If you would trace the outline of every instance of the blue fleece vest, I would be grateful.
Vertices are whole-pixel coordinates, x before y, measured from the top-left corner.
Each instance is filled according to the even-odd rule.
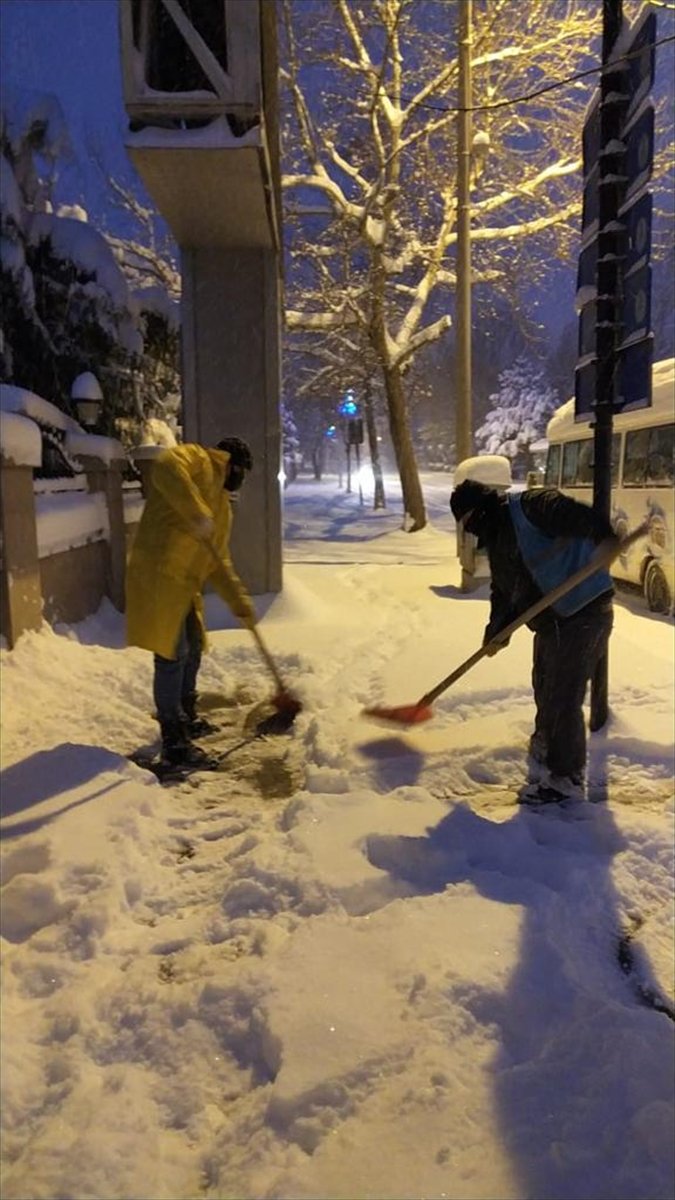
[[[508,495],[509,510],[516,534],[518,546],[525,565],[543,594],[548,593],[588,563],[598,548],[590,539],[571,537],[554,538],[545,534],[526,517],[523,511],[520,493]],[[553,604],[554,611],[563,617],[570,617],[612,587],[612,580],[608,571],[602,567]]]

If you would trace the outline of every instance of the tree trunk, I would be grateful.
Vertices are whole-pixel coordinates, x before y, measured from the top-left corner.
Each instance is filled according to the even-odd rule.
[[[371,378],[366,381],[364,389],[364,403],[369,449],[374,479],[374,498],[373,509],[386,508],[386,501],[376,428],[372,399]]]
[[[381,254],[375,251],[371,266],[371,291],[372,313],[370,327],[370,340],[378,360],[382,367],[385,392],[387,400],[389,428],[395,453],[402,492],[404,512],[413,519],[409,532],[415,532],[424,528],[427,522],[426,513],[409,426],[400,367],[389,365],[385,313],[386,274]]]
[[[401,483],[405,513],[411,516],[413,523],[408,532],[415,532],[424,528],[427,522],[426,511],[406,411],[401,373],[399,367],[383,367],[385,391],[387,396],[390,428]]]

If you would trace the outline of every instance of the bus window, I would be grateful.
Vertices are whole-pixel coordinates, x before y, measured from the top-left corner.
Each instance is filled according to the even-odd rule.
[[[612,435],[611,452],[611,484],[614,488],[618,483],[621,435],[616,433]]]
[[[558,487],[560,474],[561,444],[549,445],[546,464],[544,482],[545,486],[550,487]]]
[[[565,443],[563,452],[562,487],[583,486],[591,486],[593,479],[593,439],[585,439],[578,441]]]
[[[671,487],[674,479],[675,429],[674,425],[651,428],[647,458],[647,483],[651,486],[666,486]]]
[[[646,481],[646,471],[649,431],[648,429],[629,431],[626,436],[623,477],[624,486],[644,486]]]
[[[581,441],[579,449],[575,482],[578,486],[592,486],[593,482],[593,474],[594,444],[592,439]]]
[[[674,475],[674,425],[664,426],[632,431],[626,434],[623,480],[625,486],[672,486]]]

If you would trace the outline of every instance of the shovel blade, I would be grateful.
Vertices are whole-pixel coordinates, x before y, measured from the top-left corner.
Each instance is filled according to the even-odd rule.
[[[282,714],[291,721],[302,711],[302,705],[300,701],[289,693],[284,691],[280,691],[272,698],[272,703],[280,715]]]
[[[417,724],[429,720],[433,715],[431,707],[427,705],[417,703],[392,707],[379,706],[363,709],[363,715],[394,724],[408,725]]]
[[[258,722],[256,726],[256,735],[261,736],[279,735],[289,732],[293,724],[296,714],[292,712],[276,711]]]

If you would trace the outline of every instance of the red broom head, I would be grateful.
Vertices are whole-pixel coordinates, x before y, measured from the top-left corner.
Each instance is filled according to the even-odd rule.
[[[302,705],[299,700],[287,692],[280,691],[274,696],[272,702],[278,712],[294,717],[302,711]]]
[[[433,715],[431,707],[420,703],[391,707],[374,707],[363,710],[364,715],[396,724],[410,725],[420,723],[430,719]]]

